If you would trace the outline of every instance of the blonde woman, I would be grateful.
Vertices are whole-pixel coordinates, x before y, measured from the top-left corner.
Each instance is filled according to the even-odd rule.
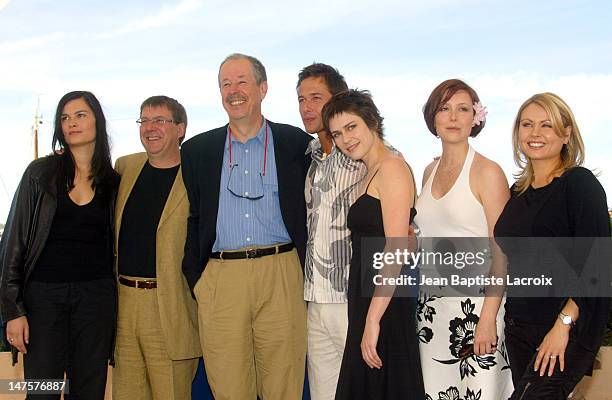
[[[605,237],[610,235],[605,191],[591,171],[582,167],[584,159],[584,145],[572,111],[562,99],[551,93],[541,93],[533,96],[522,104],[515,120],[513,132],[513,148],[515,160],[520,169],[515,183],[511,189],[511,197],[499,218],[495,230],[495,237]],[[566,399],[580,379],[590,371],[604,332],[610,304],[608,298],[539,297],[521,298],[509,295],[506,304],[506,339],[515,389],[512,399]],[[519,266],[511,252],[507,251],[510,273]]]

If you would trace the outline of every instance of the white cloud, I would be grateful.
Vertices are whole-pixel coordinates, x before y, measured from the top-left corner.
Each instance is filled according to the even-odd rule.
[[[53,42],[63,39],[66,35],[64,32],[54,32],[48,34],[32,37],[11,42],[4,42],[0,43],[0,54],[6,55],[7,54],[22,52],[45,46]],[[0,9],[2,8],[0,3]]]
[[[127,34],[146,30],[172,24],[178,19],[196,10],[203,4],[203,0],[181,0],[178,4],[162,7],[160,11],[155,14],[146,16],[139,17],[130,22],[125,23],[122,27],[110,32],[102,33],[98,37],[105,38],[111,38]]]
[[[311,33],[319,33],[337,29],[348,24],[351,28],[376,29],[378,21],[391,15],[413,16],[433,8],[437,8],[451,2],[450,0],[438,1],[434,4],[425,2],[410,2],[409,7],[404,0],[379,0],[374,7],[371,0],[312,0],[308,3],[292,0],[268,0],[264,3],[247,0],[237,0],[230,3],[219,0],[183,0],[176,4],[164,6],[155,14],[138,16],[121,23],[114,30],[99,33],[95,37],[107,39],[156,28],[172,25],[180,21],[181,31],[186,32],[195,31],[196,38],[211,39],[206,41],[207,51],[220,48],[225,49],[230,42],[233,47],[247,46],[251,52],[254,46],[261,48],[268,47]],[[481,0],[470,0],[471,4]]]

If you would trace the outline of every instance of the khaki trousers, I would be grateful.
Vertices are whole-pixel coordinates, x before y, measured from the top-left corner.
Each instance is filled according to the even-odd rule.
[[[303,300],[303,277],[296,249],[289,252],[253,259],[227,260],[210,259],[194,290],[198,304],[200,338],[208,380],[216,400],[254,400],[258,397],[263,400],[298,400],[302,398],[305,368],[306,340],[306,306]]]
[[[169,358],[163,332],[161,326],[156,289],[144,289],[134,288],[118,284],[119,292],[119,299],[117,337],[115,352],[116,365],[113,371],[113,400],[146,400],[150,399],[161,400],[179,400],[190,399],[192,383],[196,373],[199,359],[173,360]],[[177,337],[183,333],[176,332]]]
[[[345,346],[348,326],[348,312],[347,303],[333,304],[320,304],[309,302],[308,307],[308,374],[311,400],[334,400]]]

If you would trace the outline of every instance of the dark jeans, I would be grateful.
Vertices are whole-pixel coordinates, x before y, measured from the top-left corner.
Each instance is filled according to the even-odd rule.
[[[28,282],[24,299],[31,338],[24,359],[24,373],[26,379],[63,379],[66,372],[70,393],[64,399],[104,399],[108,361],[110,355],[115,323],[116,299],[114,279],[109,278],[82,282],[52,283],[34,281]],[[28,398],[45,399],[59,399],[60,395],[28,395]]]
[[[591,370],[596,353],[582,346],[573,339],[571,334],[565,353],[565,367],[562,373],[557,362],[552,376],[539,376],[539,371],[532,371],[537,354],[537,349],[552,326],[519,323],[506,315],[505,338],[515,390],[510,400],[544,399],[549,400],[565,400],[585,374]]]

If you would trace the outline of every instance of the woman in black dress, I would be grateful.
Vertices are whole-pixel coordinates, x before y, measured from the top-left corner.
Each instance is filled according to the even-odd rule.
[[[338,400],[414,399],[423,400],[424,393],[416,333],[415,310],[416,298],[394,296],[393,286],[374,289],[372,261],[374,252],[391,251],[398,246],[384,238],[406,238],[409,233],[409,226],[414,216],[414,181],[409,167],[404,160],[391,152],[382,141],[383,121],[369,93],[353,90],[336,94],[325,106],[322,113],[325,127],[340,150],[353,159],[363,161],[368,169],[362,194],[349,209],[347,222],[352,234],[353,253],[350,266],[348,293],[348,334],[336,394]],[[388,273],[390,269],[402,267],[393,264],[385,271],[391,276],[396,276],[399,271]],[[373,238],[382,239],[380,243],[372,243]]]
[[[513,143],[515,160],[521,169],[517,181],[511,188],[511,196],[496,224],[495,233],[508,257],[510,274],[515,273],[527,264],[538,269],[533,275],[547,272],[541,264],[534,265],[524,258],[527,246],[521,244],[521,249],[516,248],[517,241],[527,244],[537,242],[539,236],[548,238],[609,237],[610,231],[605,192],[595,176],[588,170],[580,166],[584,159],[584,145],[572,112],[564,101],[552,93],[541,93],[533,96],[520,107],[514,124]],[[516,297],[509,292],[506,304],[506,340],[515,390],[511,399],[566,399],[583,376],[590,371],[604,332],[609,310],[609,298],[597,297]],[[577,252],[561,248],[559,252],[570,258],[576,258]],[[577,262],[583,266],[586,256]]]
[[[116,312],[116,294],[113,270],[113,208],[119,177],[112,168],[104,114],[96,97],[91,92],[77,91],[63,95],[56,110],[52,155],[33,161],[25,171],[12,204],[0,247],[1,279],[0,284],[2,320],[7,323],[6,336],[10,344],[24,355],[24,373],[26,379],[63,380],[65,372],[69,381],[69,394],[64,398],[104,399],[108,361],[111,356]],[[59,399],[59,393],[48,397]]]

